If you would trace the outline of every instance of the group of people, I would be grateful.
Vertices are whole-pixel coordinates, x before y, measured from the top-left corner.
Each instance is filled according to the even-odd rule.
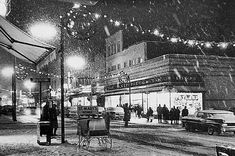
[[[157,106],[157,111],[158,123],[168,123],[168,120],[172,121],[171,122],[171,124],[179,124],[180,116],[180,110],[178,106],[177,108],[174,106],[169,110],[166,106],[165,104],[162,108],[160,103],[158,107]],[[182,117],[184,116],[188,116],[188,110],[186,106],[185,106],[183,110],[182,111]]]
[[[40,130],[41,136],[44,133],[46,133],[47,142],[50,146],[51,142],[51,138],[52,136],[56,136],[57,135],[56,132],[58,127],[58,123],[57,116],[58,115],[56,105],[51,101],[47,101],[45,105],[44,107],[43,105],[40,121],[49,121],[49,126],[45,127],[42,127]]]

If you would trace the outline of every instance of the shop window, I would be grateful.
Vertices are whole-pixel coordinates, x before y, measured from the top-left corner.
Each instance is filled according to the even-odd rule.
[[[119,63],[117,66],[118,71],[121,67],[121,65]]]
[[[113,54],[117,53],[116,52],[116,47],[114,43],[112,47],[113,47]]]
[[[118,41],[117,46],[117,52],[120,52],[121,50],[121,46],[120,48],[121,44],[120,46],[120,41]]]
[[[129,60],[129,66],[132,66],[132,60]]]
[[[136,64],[136,60],[134,58],[132,61],[132,65],[135,65]]]
[[[138,65],[140,62],[141,64],[141,58],[140,56],[137,60]]]
[[[112,71],[115,71],[116,69],[116,65],[113,65],[111,68]]]
[[[109,68],[108,66],[108,72],[112,71],[111,70],[110,66]]]
[[[127,67],[127,62],[124,62],[124,68]]]
[[[108,45],[107,56],[110,56],[111,51],[111,47],[109,46]]]

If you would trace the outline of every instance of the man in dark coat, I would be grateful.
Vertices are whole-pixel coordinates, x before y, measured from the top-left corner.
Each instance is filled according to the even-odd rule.
[[[176,121],[176,110],[174,105],[173,108],[172,107],[169,113],[171,124],[175,123],[174,124],[177,122]]]
[[[49,144],[51,144],[52,128],[50,121],[51,118],[49,105],[49,101],[47,101],[45,106],[43,106],[42,111],[41,117],[40,121],[48,121],[49,123],[49,125],[42,125],[40,128],[40,135],[45,134],[46,134],[47,142],[47,144],[51,145]]]
[[[175,116],[176,124],[179,124],[180,112],[179,107],[177,107],[175,111]]]
[[[146,115],[147,115],[147,122],[149,122],[149,121],[152,122],[152,119],[149,118],[152,118],[153,117],[153,111],[151,107],[150,106],[148,110]],[[150,120],[149,120],[150,119]]]
[[[163,117],[164,123],[168,123],[168,121],[167,121],[169,117],[169,110],[166,106],[165,103],[162,109]]]
[[[57,113],[57,109],[55,104],[52,104],[52,107],[49,108],[50,116],[50,121],[53,131],[53,135],[56,136],[57,134],[56,133],[58,126]]]
[[[130,118],[131,114],[128,106],[128,103],[126,103],[123,108],[124,110],[124,119],[123,119],[125,122],[125,127],[128,127],[128,123],[130,120]]]
[[[185,106],[183,110],[182,111],[182,117],[187,116],[188,116],[188,110],[186,106]]]
[[[157,111],[158,123],[162,123],[162,108],[160,103],[158,107],[157,106]]]
[[[142,109],[138,104],[137,109],[137,114],[138,118],[141,118]]]

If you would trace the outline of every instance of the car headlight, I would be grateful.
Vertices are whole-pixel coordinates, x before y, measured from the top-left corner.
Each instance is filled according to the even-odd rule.
[[[223,123],[225,124],[222,124],[223,127],[227,127],[227,124]]]

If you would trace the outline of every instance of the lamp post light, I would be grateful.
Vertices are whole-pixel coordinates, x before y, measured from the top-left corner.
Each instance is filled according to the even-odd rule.
[[[10,4],[11,0],[0,0],[0,16],[6,17],[10,12],[11,11]]]
[[[31,95],[31,91],[33,87],[34,89],[35,84],[36,83],[34,83],[29,80],[28,80],[24,82],[24,85],[29,91]]]

